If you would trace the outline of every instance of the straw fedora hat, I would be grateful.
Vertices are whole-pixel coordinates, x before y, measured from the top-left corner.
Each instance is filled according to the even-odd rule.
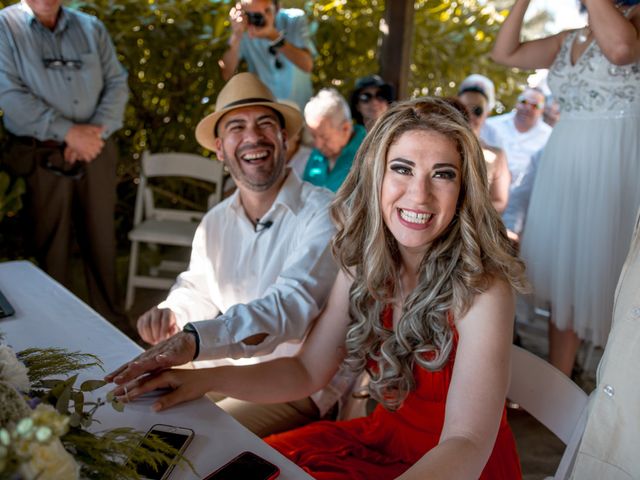
[[[287,104],[278,102],[268,88],[261,82],[257,76],[251,73],[245,72],[233,76],[221,90],[216,100],[215,112],[202,119],[196,127],[195,136],[200,145],[210,150],[215,150],[215,140],[217,136],[216,127],[219,120],[227,113],[238,108],[250,106],[267,106],[283,116],[285,129],[289,137],[293,137],[301,128],[303,119],[299,109]]]

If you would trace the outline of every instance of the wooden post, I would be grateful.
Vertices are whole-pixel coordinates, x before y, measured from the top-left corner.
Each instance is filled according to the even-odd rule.
[[[408,88],[414,27],[414,0],[386,0],[385,11],[385,20],[388,33],[383,36],[380,61],[380,75],[396,89],[397,99],[406,99],[409,95]]]

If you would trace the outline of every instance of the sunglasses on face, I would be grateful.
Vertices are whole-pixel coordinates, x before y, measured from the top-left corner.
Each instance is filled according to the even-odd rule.
[[[519,103],[526,106],[526,105],[530,106],[535,109],[540,110],[544,109],[544,102],[534,102],[525,98],[525,97],[520,96],[522,97],[518,97],[518,103]]]
[[[484,112],[484,108],[482,106],[478,105],[477,106],[469,107],[469,109],[470,113],[474,115],[476,117],[480,117],[482,116]]]
[[[388,103],[388,99],[382,91],[379,90],[374,93],[368,92],[359,93],[358,97],[358,101],[362,103],[368,103],[374,98]]]

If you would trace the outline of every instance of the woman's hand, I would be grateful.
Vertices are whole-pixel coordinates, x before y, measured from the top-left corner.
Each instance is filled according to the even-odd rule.
[[[119,395],[118,400],[125,402],[133,401],[140,396],[155,390],[170,389],[170,392],[160,397],[151,407],[157,412],[174,406],[184,402],[201,398],[208,390],[206,379],[211,379],[213,369],[190,370],[182,369],[171,369],[136,379],[118,388]]]

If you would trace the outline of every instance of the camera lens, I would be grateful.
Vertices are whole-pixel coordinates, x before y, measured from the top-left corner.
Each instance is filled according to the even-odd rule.
[[[263,14],[259,12],[246,12],[248,24],[253,25],[257,27],[264,27],[266,23],[266,22],[265,18]]]

